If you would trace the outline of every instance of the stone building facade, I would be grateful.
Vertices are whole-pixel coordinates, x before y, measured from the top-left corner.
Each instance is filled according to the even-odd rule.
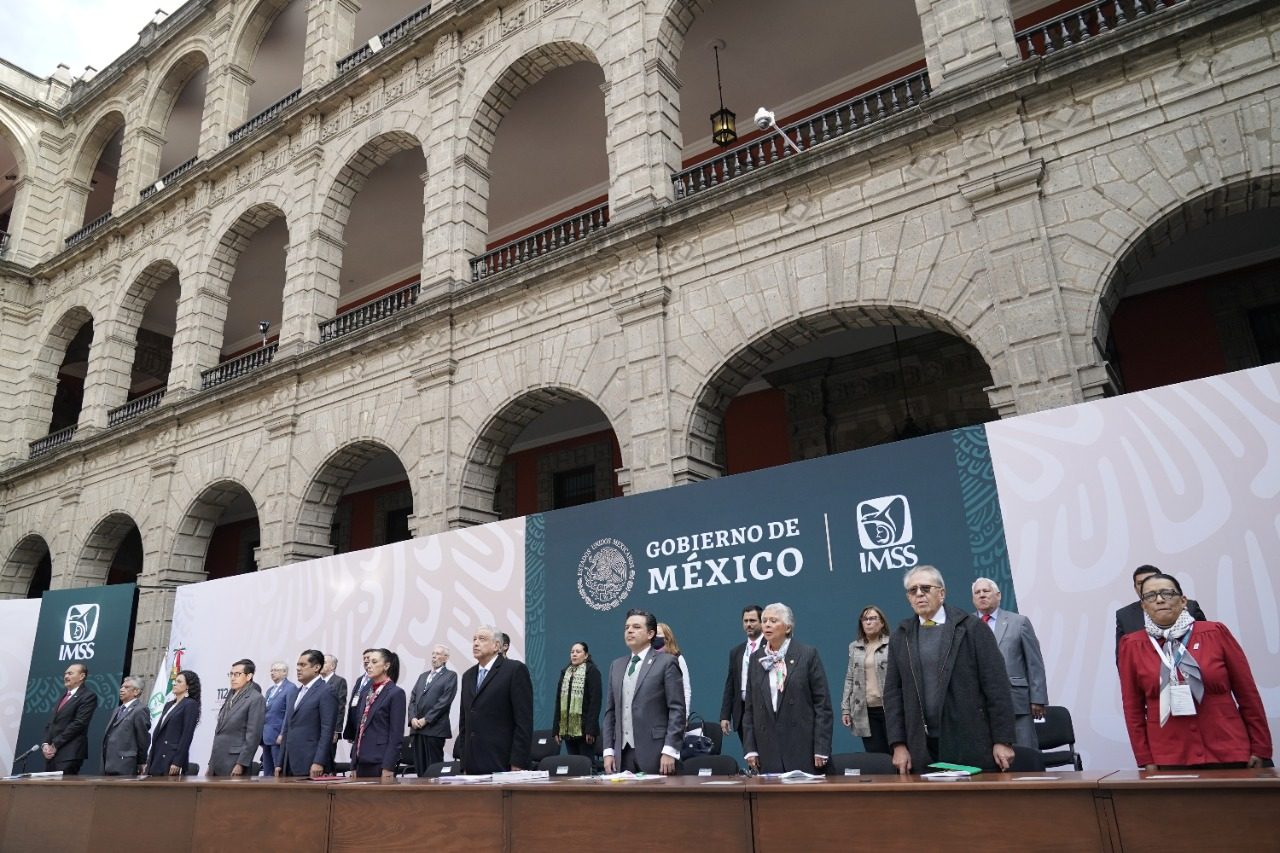
[[[680,100],[693,86],[676,71],[699,19],[732,6],[699,0],[437,0],[360,47],[357,0],[293,0],[306,29],[300,87],[251,117],[254,62],[286,0],[191,0],[93,80],[41,79],[0,67],[0,133],[20,173],[0,273],[0,595],[25,596],[43,558],[56,588],[103,583],[126,533],[135,528],[143,543],[134,671],[153,671],[165,645],[175,586],[204,579],[211,535],[228,507],[247,496],[259,526],[252,559],[260,571],[332,552],[337,502],[360,468],[388,452],[401,463],[413,502],[407,528],[417,536],[499,517],[503,460],[528,425],[559,406],[589,401],[616,435],[620,492],[652,490],[722,475],[725,414],[734,399],[771,370],[797,385],[787,404],[797,425],[820,416],[804,367],[774,368],[779,358],[836,333],[889,326],[916,329],[917,354],[938,367],[932,406],[980,420],[1086,401],[1124,390],[1108,351],[1111,316],[1153,259],[1214,223],[1272,208],[1280,197],[1280,9],[1263,0],[1103,0],[1084,7],[991,0],[915,0],[920,64],[894,80],[855,85],[834,116],[823,98],[790,135],[805,150],[791,154],[774,135],[691,164]],[[489,159],[522,97],[557,70],[586,63],[602,78],[607,201],[497,246],[487,207],[499,190]],[[412,286],[344,308],[344,231],[362,190],[402,151],[421,157],[421,261]],[[229,352],[232,281],[256,234],[282,219],[287,230],[274,343]],[[161,391],[136,395],[134,368],[143,317],[165,281],[178,280],[169,366]],[[165,172],[166,123],[195,67],[206,79],[194,157]],[[92,322],[76,425],[48,432],[69,345]],[[102,153],[113,135],[120,141],[109,213],[85,222]],[[876,366],[844,353],[842,394],[875,379]],[[823,452],[821,424],[794,430],[795,459]],[[882,0],[848,0],[851,29]],[[965,372],[949,402],[949,369]]]

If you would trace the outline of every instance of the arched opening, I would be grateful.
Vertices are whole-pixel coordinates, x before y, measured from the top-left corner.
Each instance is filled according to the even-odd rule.
[[[703,0],[671,0],[659,34],[660,58],[672,68],[680,82],[679,113],[681,156],[685,168],[718,160],[741,145],[762,141],[777,142],[778,150],[754,148],[738,157],[732,169],[719,162],[713,172],[695,172],[676,188],[680,196],[717,184],[790,153],[777,138],[766,140],[751,119],[759,106],[774,111],[779,126],[815,121],[789,133],[804,149],[914,105],[926,96],[925,49],[919,14],[913,3],[886,3],[875,0],[825,0],[783,5],[762,0],[710,3]],[[720,145],[713,140],[711,115],[721,109],[721,90],[724,107],[736,115],[736,137]],[[715,46],[719,46],[720,87],[717,83]],[[828,115],[821,129],[817,120]]]
[[[113,111],[99,119],[82,146],[73,177],[74,181],[80,185],[72,190],[83,194],[83,211],[81,216],[73,220],[72,227],[79,229],[99,222],[111,214],[120,164],[125,126],[123,114]]]
[[[379,442],[361,441],[342,448],[331,456],[317,472],[305,494],[299,520],[298,538],[317,551],[339,554],[411,539],[410,523],[413,513],[413,495],[407,472],[395,453]]]
[[[152,125],[161,129],[164,140],[156,166],[151,174],[144,175],[144,196],[155,189],[156,180],[171,180],[177,177],[175,173],[195,160],[199,147],[208,81],[208,61],[202,53],[194,52],[182,57],[168,70],[157,92],[152,112]]]
[[[19,157],[19,148],[8,127],[0,123],[0,259],[7,256],[14,228],[13,216],[17,200],[18,189],[24,173]]]
[[[252,366],[269,363],[282,318],[286,254],[289,238],[289,230],[283,213],[275,205],[261,204],[253,207],[240,216],[224,236],[215,252],[211,271],[215,278],[226,282],[227,298],[219,352],[219,364],[225,364],[245,358],[260,361]],[[261,331],[262,323],[268,323],[266,335]],[[205,388],[210,385],[206,374]]]
[[[10,553],[4,565],[3,575],[0,579],[0,594],[10,598],[39,598],[51,587],[52,567],[50,550],[45,539],[39,535],[32,533],[23,537]]]
[[[306,44],[307,4],[304,0],[265,0],[254,10],[253,18],[245,31],[246,48],[253,59],[245,64],[252,82],[249,88],[246,117],[255,116],[301,87]]]
[[[257,571],[256,552],[260,544],[260,531],[256,503],[244,487],[233,481],[221,481],[206,488],[191,505],[179,526],[174,546],[174,566],[186,577],[197,577],[203,572],[209,580]]]
[[[463,478],[463,523],[509,518],[622,496],[616,470],[622,467],[621,449],[609,419],[598,406],[575,392],[560,388],[545,388],[525,393],[511,402],[489,421],[472,447]]]
[[[76,571],[75,585],[90,586],[105,584],[136,583],[142,569],[143,549],[140,531],[131,517],[124,513],[112,513],[97,523],[86,540]]]
[[[603,95],[604,74],[594,55],[580,44],[556,43],[542,46],[512,64],[489,91],[472,125],[469,144],[488,176],[479,178],[478,233],[483,234],[483,253],[474,272],[478,279],[585,237],[608,223],[609,164],[606,143],[607,127]]]
[[[1215,190],[1185,203],[1148,228],[1120,259],[1106,289],[1099,314],[1109,362],[1122,391],[1136,391],[1280,361],[1280,245],[1274,237],[1280,230],[1280,180],[1272,176]]]
[[[342,320],[322,325],[322,339],[337,337],[415,303],[422,267],[424,206],[422,177],[427,168],[420,142],[410,134],[396,131],[378,137],[363,146],[339,173],[326,206],[326,216],[345,245],[342,253],[337,311]]]
[[[166,387],[171,366],[180,286],[178,270],[171,261],[161,260],[150,264],[129,288],[124,301],[121,326],[125,330],[136,328],[134,336],[135,347],[125,403],[155,394]],[[112,411],[109,415],[109,426],[121,422],[125,414],[131,417],[142,412],[130,410],[126,412]]]
[[[976,348],[926,316],[877,309],[818,315],[777,328],[736,353],[716,373],[700,392],[689,437],[690,455],[717,470],[733,474],[982,423],[999,418],[984,390],[993,384],[991,371]]]
[[[51,412],[48,432],[52,434],[77,425],[82,408],[91,347],[94,334],[93,320],[86,310],[77,308],[71,311],[59,322],[49,346],[57,347],[63,342]]]

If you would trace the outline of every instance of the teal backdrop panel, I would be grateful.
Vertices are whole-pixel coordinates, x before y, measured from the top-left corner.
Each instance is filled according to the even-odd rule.
[[[741,612],[744,605],[783,602],[795,611],[797,639],[818,647],[827,673],[835,720],[834,751],[858,751],[861,743],[839,724],[842,689],[859,611],[874,603],[888,614],[891,626],[910,615],[901,581],[907,567],[935,564],[948,580],[950,603],[970,610],[970,582],[983,574],[1001,580],[1007,607],[1015,606],[998,503],[984,428],[978,426],[720,479],[531,516],[528,521],[527,560],[529,663],[535,679],[535,722],[538,728],[551,727],[557,679],[573,642],[586,641],[603,674],[625,649],[621,634],[629,608],[648,609],[674,630],[691,671],[692,708],[710,724],[718,724],[731,647],[742,641]],[[723,747],[726,753],[742,755],[736,735],[728,736]]]
[[[100,773],[102,736],[111,714],[119,703],[118,693],[128,650],[136,603],[136,587],[133,583],[107,586],[47,591],[43,594],[28,679],[18,742],[18,753],[43,740],[44,729],[64,692],[63,673],[71,663],[83,663],[90,672],[84,686],[98,696],[98,708],[89,726],[88,758],[79,771],[83,776]],[[25,770],[44,771],[44,758],[38,752],[28,758]]]

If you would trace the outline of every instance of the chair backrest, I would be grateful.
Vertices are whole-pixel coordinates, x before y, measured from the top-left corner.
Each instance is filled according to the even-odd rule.
[[[702,727],[702,733],[712,741],[711,755],[720,755],[722,749],[723,733],[717,721],[704,721]],[[701,719],[700,715],[697,716]]]
[[[197,776],[200,772],[200,763],[190,762],[186,766],[184,775],[191,776]]]
[[[413,746],[411,736],[406,735],[403,739],[396,769],[396,775],[402,775],[415,766],[415,759]]]
[[[735,758],[728,755],[710,754],[693,757],[680,763],[679,775],[692,776],[706,775],[719,776],[737,776],[740,772],[740,768]],[[709,775],[701,771],[710,770]]]
[[[547,771],[553,779],[560,776],[591,776],[592,766],[591,760],[588,756],[578,755],[553,755],[543,758],[538,765],[538,769]]]
[[[532,734],[531,755],[531,762],[537,763],[547,756],[559,755],[562,745],[556,741],[553,730],[535,730]]]
[[[433,763],[425,769],[424,778],[434,778],[458,775],[461,771],[461,767],[460,762],[454,761],[442,761]]]
[[[845,769],[858,770],[863,774],[872,775],[895,775],[898,771],[894,766],[890,755],[882,753],[859,752],[857,753],[839,753],[830,757],[827,766],[827,774],[835,776],[845,775]]]
[[[1009,768],[1009,772],[1037,772],[1046,770],[1043,755],[1039,750],[1015,744],[1013,748],[1015,754]]]
[[[1050,706],[1045,707],[1045,717],[1043,722],[1036,722],[1035,727],[1039,747],[1041,751],[1056,749],[1069,745],[1074,746],[1075,740],[1071,715],[1068,709],[1062,706]]]

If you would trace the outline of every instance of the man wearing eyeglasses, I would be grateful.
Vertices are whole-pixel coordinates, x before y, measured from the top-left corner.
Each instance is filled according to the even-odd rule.
[[[1116,660],[1118,665],[1120,640],[1126,635],[1135,631],[1144,630],[1144,613],[1140,599],[1121,608],[1116,611]],[[1161,574],[1162,570],[1152,565],[1142,565],[1133,571],[1132,577],[1135,594],[1139,595],[1143,581],[1157,574]],[[1193,599],[1187,599],[1186,611],[1197,621],[1208,621],[1198,602]]]
[[[946,590],[941,573],[933,566],[919,566],[909,571],[903,581],[914,616],[900,623],[890,638],[886,676],[883,692],[887,737],[893,751],[892,760],[899,773],[924,772],[931,763],[944,762],[1005,771],[1012,761],[1015,735],[1013,706],[1006,667],[992,631],[970,613],[944,605]]]
[[[207,772],[208,776],[242,776],[249,770],[261,741],[264,724],[266,703],[260,689],[253,680],[256,669],[253,660],[241,659],[233,664],[228,674],[231,690],[219,711]]]

